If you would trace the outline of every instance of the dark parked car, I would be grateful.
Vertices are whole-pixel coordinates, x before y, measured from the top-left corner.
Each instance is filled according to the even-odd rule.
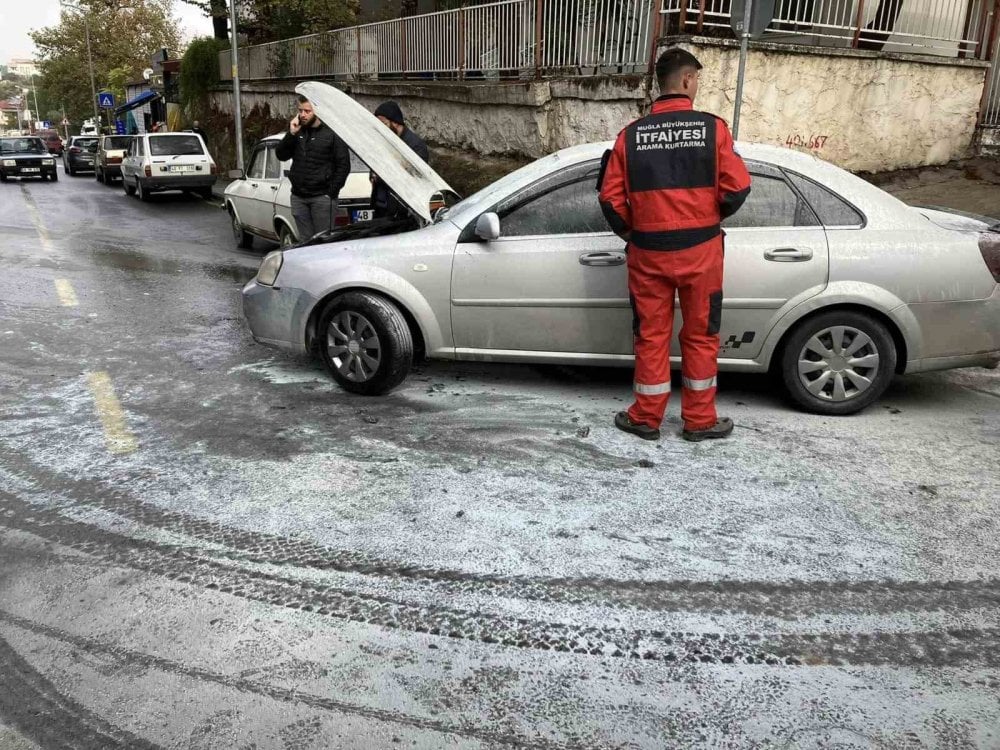
[[[56,130],[45,130],[38,134],[46,144],[49,153],[59,156],[63,155],[64,147],[63,141]]]
[[[80,171],[95,171],[95,158],[99,140],[99,136],[72,136],[68,145],[63,154],[63,160],[66,173],[71,176]]]
[[[121,167],[122,161],[127,150],[134,137],[127,135],[105,135],[101,137],[96,156],[95,175],[97,181],[108,184],[122,177]]]
[[[43,180],[50,179],[54,181],[58,180],[55,159],[49,153],[46,145],[39,137],[18,137],[0,138],[0,182],[6,182],[9,177],[37,177]]]

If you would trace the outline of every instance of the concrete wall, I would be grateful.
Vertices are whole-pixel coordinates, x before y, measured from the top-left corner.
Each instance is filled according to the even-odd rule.
[[[943,163],[965,156],[972,145],[986,65],[978,61],[922,57],[851,50],[821,49],[763,43],[755,45],[749,57],[739,138],[805,149],[850,170],[872,172]],[[353,82],[341,85],[370,110],[388,98],[399,102],[412,127],[432,144],[484,154],[538,156],[581,142],[611,139],[628,122],[648,110],[647,81],[641,77],[612,78],[491,83],[405,81]],[[726,40],[688,39],[664,41],[664,47],[679,42],[693,51],[704,64],[697,106],[732,120],[739,47]],[[272,113],[293,113],[292,81],[244,83],[243,111],[267,102]],[[214,97],[217,108],[231,112],[231,95],[220,90]]]

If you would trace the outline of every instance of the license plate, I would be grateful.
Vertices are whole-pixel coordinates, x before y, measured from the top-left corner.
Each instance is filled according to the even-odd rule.
[[[372,220],[373,216],[373,210],[369,209],[364,210],[356,210],[352,211],[352,223]]]
[[[37,173],[41,171],[40,168],[22,168],[20,171],[23,173]]]
[[[191,166],[168,166],[163,168],[166,171],[177,173],[184,173],[191,172],[195,171],[195,168]]]

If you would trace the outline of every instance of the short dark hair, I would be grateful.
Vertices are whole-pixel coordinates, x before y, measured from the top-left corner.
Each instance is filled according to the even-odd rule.
[[[309,99],[303,95],[298,93],[297,98],[297,99],[300,104],[303,103],[309,103]]]
[[[657,80],[661,89],[665,88],[676,75],[686,69],[691,68],[695,70],[701,70],[703,66],[693,54],[679,47],[673,47],[664,51],[658,59],[655,68]]]

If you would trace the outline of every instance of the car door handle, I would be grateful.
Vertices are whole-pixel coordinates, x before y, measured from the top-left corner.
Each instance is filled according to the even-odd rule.
[[[619,251],[612,252],[601,252],[585,253],[579,257],[580,264],[590,266],[614,266],[626,263],[626,253]]]
[[[775,248],[764,252],[764,259],[777,262],[793,262],[809,260],[813,257],[813,253],[811,249],[784,248]]]
[[[269,187],[272,191],[276,191],[278,190],[278,186],[277,185],[273,185]]]
[[[258,183],[251,183],[251,187],[255,188],[259,187]]]

